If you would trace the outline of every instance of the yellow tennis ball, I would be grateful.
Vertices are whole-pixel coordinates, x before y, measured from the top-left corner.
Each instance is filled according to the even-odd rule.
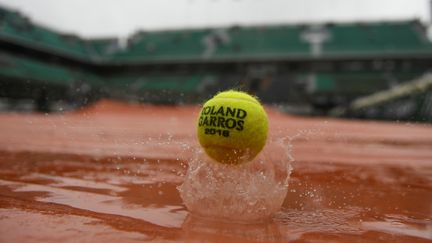
[[[198,117],[197,132],[199,142],[209,157],[221,163],[228,164],[240,164],[252,160],[262,149],[266,142],[268,131],[268,119],[265,110],[257,99],[243,92],[229,90],[218,94],[204,104]]]

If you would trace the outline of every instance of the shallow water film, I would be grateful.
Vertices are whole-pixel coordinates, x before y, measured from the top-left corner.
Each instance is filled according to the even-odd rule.
[[[270,140],[263,154],[254,162],[235,169],[206,161],[195,139],[195,116],[199,107],[168,107],[142,106],[103,101],[82,111],[55,115],[0,113],[0,242],[128,242],[151,241],[195,242],[208,241],[240,242],[255,241],[340,241],[427,242],[432,240],[432,128],[428,125],[338,120],[287,116],[268,108],[270,123]]]

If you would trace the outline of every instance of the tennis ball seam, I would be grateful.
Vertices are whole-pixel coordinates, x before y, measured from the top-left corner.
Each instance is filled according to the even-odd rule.
[[[216,97],[212,99],[227,99],[234,100],[245,101],[256,105],[260,105],[257,101],[253,101],[248,99],[240,98],[224,97]]]

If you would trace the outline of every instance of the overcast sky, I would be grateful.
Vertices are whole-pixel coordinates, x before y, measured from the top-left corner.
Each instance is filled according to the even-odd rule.
[[[65,32],[75,33],[84,37],[102,37],[113,36],[124,37],[138,30],[172,29],[180,28],[227,26],[236,24],[243,25],[281,23],[336,22],[379,20],[419,19],[425,22],[429,21],[429,0],[0,0],[0,5],[18,10],[28,16],[35,22]]]

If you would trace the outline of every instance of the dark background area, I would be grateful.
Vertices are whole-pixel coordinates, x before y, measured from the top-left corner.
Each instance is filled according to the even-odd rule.
[[[186,29],[159,31],[138,32],[129,37],[125,43],[116,38],[94,39],[84,39],[71,34],[58,32],[34,23],[24,15],[11,9],[0,8],[0,93],[2,110],[53,112],[76,109],[103,98],[145,103],[178,105],[200,103],[219,91],[227,89],[240,89],[256,95],[266,104],[279,106],[281,110],[291,113],[307,115],[326,115],[358,118],[421,121],[432,121],[432,79],[428,75],[432,62],[432,45],[427,36],[427,26],[417,20],[405,20],[397,21],[248,26],[231,26],[224,28]]]

